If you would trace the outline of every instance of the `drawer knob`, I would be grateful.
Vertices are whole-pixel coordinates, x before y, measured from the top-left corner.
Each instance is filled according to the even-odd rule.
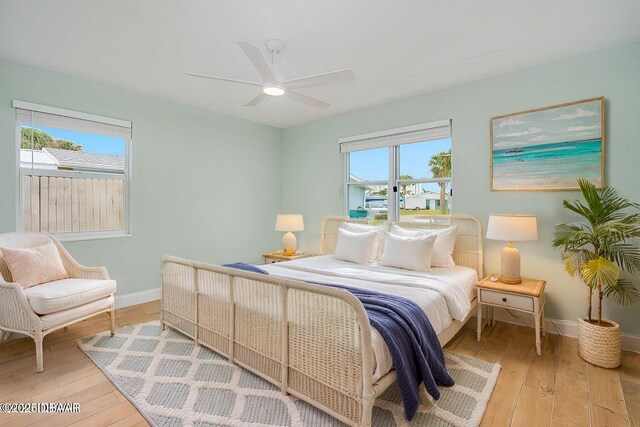
[[[507,302],[507,298],[505,297],[503,297],[502,300],[503,302]]]

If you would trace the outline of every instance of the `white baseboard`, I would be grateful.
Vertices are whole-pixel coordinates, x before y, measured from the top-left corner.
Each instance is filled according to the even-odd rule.
[[[575,338],[577,338],[578,332],[578,326],[577,322],[564,320],[545,318],[545,328],[547,332]],[[533,328],[534,324],[533,316],[512,310],[508,313],[505,309],[494,308],[494,316],[496,320],[517,325],[524,325]],[[621,336],[621,345],[622,349],[640,353],[640,335],[622,333]]]
[[[122,308],[145,303],[148,302],[158,300],[161,298],[161,287],[141,291],[124,294],[120,295],[116,294],[115,299],[115,304],[116,308]]]

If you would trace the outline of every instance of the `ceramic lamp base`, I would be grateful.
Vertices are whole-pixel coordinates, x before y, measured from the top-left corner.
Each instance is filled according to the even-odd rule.
[[[291,232],[286,232],[282,239],[282,244],[285,256],[286,255],[293,255],[296,253],[297,241],[295,235]]]
[[[521,283],[520,270],[520,254],[517,248],[515,248],[511,242],[510,244],[501,250],[501,274],[500,281],[507,284],[517,284]]]

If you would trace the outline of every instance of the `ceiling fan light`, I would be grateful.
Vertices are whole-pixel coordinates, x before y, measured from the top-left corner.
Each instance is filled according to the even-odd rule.
[[[264,85],[263,88],[263,92],[268,95],[273,96],[279,96],[284,95],[285,91],[283,87],[278,85]]]

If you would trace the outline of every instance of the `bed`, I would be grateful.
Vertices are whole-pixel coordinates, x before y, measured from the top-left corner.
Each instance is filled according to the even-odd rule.
[[[199,344],[212,349],[237,364],[280,387],[281,391],[298,397],[350,425],[371,426],[373,401],[396,380],[387,355],[359,300],[346,290],[302,281],[309,280],[324,283],[359,285],[360,278],[348,274],[344,277],[331,273],[322,278],[322,269],[349,269],[329,257],[315,257],[293,264],[268,266],[269,276],[168,256],[163,257],[161,323],[189,336]],[[468,308],[448,315],[441,312],[433,322],[441,345],[449,341],[460,329],[477,308],[473,286],[482,273],[482,235],[480,221],[470,216],[432,217],[423,222],[397,223],[404,228],[444,228],[457,224],[458,231],[453,255],[460,278],[464,277]],[[323,222],[321,234],[321,253],[327,255],[333,254],[337,241],[338,228],[346,221],[362,223],[366,221],[341,217],[326,217]],[[385,286],[385,275],[392,272],[366,267],[374,270],[369,274],[379,275],[379,281],[361,286]],[[469,269],[474,271],[475,277],[469,275]],[[435,301],[440,297],[424,297]],[[412,281],[424,281],[419,276]],[[414,286],[416,293],[424,292]]]

